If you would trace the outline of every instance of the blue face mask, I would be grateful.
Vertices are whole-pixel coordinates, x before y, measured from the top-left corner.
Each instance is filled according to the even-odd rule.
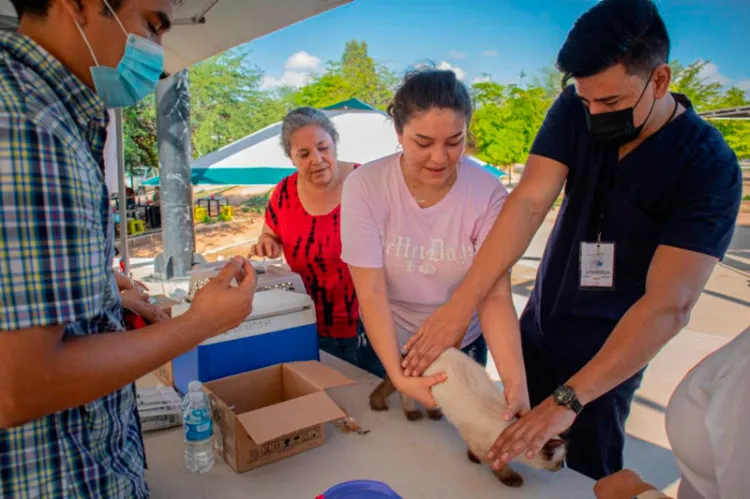
[[[100,65],[89,42],[80,26],[76,24],[88,47],[96,65],[90,68],[95,90],[108,109],[127,107],[135,105],[154,90],[163,72],[163,66],[164,52],[161,46],[142,37],[128,33],[106,0],[106,5],[117,21],[127,38],[124,54],[117,67],[113,68]]]

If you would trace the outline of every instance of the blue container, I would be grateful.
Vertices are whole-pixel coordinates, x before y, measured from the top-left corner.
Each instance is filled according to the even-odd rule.
[[[320,360],[315,309],[312,300],[308,295],[282,290],[271,290],[256,293],[253,302],[253,311],[246,321],[236,328],[206,341],[172,361],[174,385],[181,394],[187,394],[189,382],[195,380],[205,382],[281,363],[311,360]]]
[[[399,495],[383,482],[368,480],[356,480],[339,484],[326,491],[319,499],[403,499]]]

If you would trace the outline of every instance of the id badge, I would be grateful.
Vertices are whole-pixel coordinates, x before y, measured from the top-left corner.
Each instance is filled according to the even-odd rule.
[[[593,243],[581,242],[580,258],[580,288],[610,289],[614,288],[614,267],[615,243]]]

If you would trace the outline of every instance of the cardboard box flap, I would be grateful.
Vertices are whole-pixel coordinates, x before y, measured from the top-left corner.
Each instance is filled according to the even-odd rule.
[[[323,364],[317,361],[300,361],[286,364],[285,367],[292,370],[318,389],[323,390],[336,387],[355,384],[353,381],[334,369]]]
[[[342,410],[322,391],[236,416],[239,421],[256,444],[262,444],[282,436],[307,427],[332,421],[346,417],[346,413]]]

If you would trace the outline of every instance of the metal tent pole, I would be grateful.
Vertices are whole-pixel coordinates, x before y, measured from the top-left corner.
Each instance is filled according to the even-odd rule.
[[[116,138],[117,160],[118,182],[119,212],[120,218],[120,257],[124,264],[124,273],[129,276],[130,268],[128,253],[127,220],[127,206],[125,176],[124,145],[124,139],[122,109],[115,109],[115,116]]]

